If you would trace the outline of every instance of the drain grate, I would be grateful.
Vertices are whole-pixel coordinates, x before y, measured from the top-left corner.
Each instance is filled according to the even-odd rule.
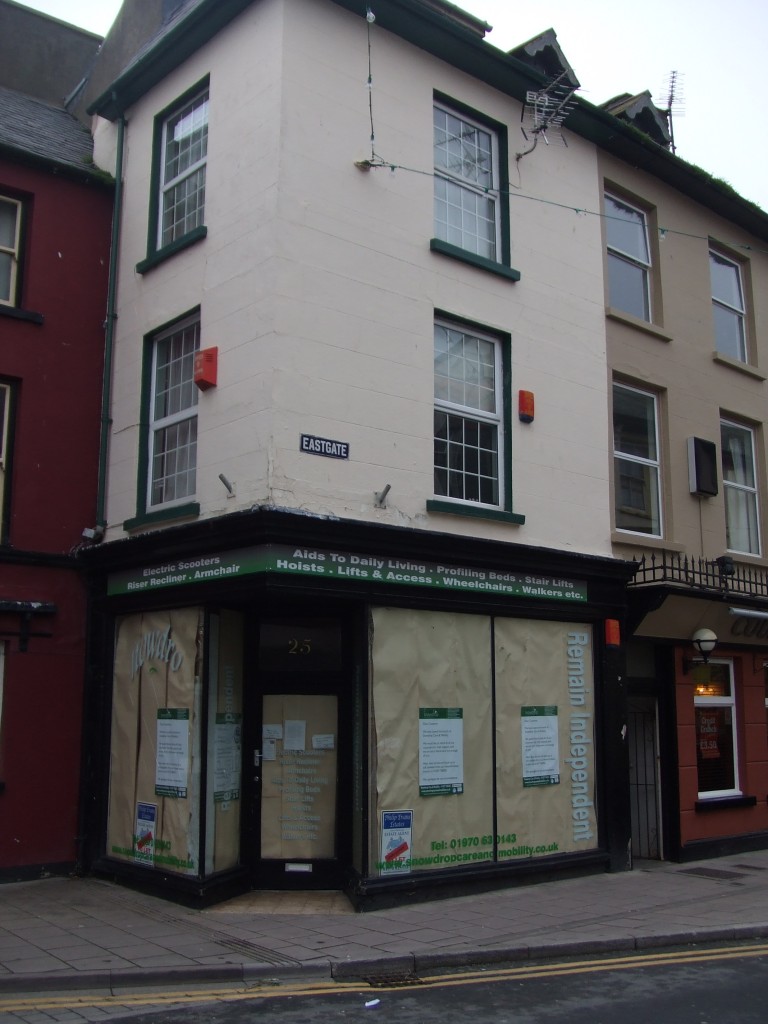
[[[423,985],[422,980],[415,975],[410,974],[406,975],[401,974],[387,975],[378,974],[373,976],[364,977],[361,979],[372,988],[397,988]]]

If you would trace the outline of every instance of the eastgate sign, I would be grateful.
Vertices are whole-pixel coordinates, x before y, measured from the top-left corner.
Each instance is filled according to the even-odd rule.
[[[111,574],[108,581],[108,595],[120,595],[257,574],[276,573],[340,580],[402,585],[579,603],[587,601],[587,582],[489,569],[477,569],[446,563],[439,563],[284,545],[265,545],[256,547],[223,552],[218,555],[182,559]]]

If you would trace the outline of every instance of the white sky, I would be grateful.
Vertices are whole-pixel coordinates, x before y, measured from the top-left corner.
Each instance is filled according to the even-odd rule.
[[[494,26],[487,38],[492,44],[507,51],[549,28],[555,29],[562,50],[582,84],[580,95],[596,105],[622,92],[638,93],[649,89],[656,103],[665,104],[670,72],[678,71],[682,111],[673,119],[677,155],[730,184],[746,198],[768,210],[768,141],[764,65],[768,40],[768,3],[761,0],[645,0],[640,4],[617,0],[459,0],[458,5]],[[120,7],[120,0],[26,0],[26,5],[104,36]],[[366,0],[372,10],[389,0]]]

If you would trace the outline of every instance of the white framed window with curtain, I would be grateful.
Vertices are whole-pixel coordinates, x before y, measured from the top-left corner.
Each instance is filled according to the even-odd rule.
[[[721,454],[723,485],[725,506],[726,544],[728,550],[742,554],[760,555],[761,549],[758,491],[755,451],[755,431],[750,427],[723,419],[721,423]]]
[[[646,321],[652,321],[650,272],[651,268],[651,254],[646,213],[641,209],[607,192],[604,197],[605,229],[606,238],[609,304],[612,308]]]
[[[661,473],[658,416],[658,400],[656,394],[615,382],[613,388],[614,486],[614,508],[616,529],[658,537],[662,536]]]
[[[716,352],[740,362],[747,362],[747,346],[746,313],[741,267],[736,262],[711,249],[709,253],[714,327]]]
[[[11,385],[0,381],[0,542],[4,541],[8,518],[7,514],[8,488],[10,479],[9,474],[11,407],[12,396]]]
[[[711,660],[706,664],[697,665],[693,670],[695,725],[698,787],[699,799],[709,799],[740,795],[738,756],[738,733],[736,715],[735,683],[732,662],[725,660]]]
[[[0,196],[0,305],[16,306],[17,297],[21,243],[21,231],[22,205],[20,201],[6,196]]]
[[[149,511],[186,501],[195,494],[196,486],[198,389],[194,382],[194,356],[200,345],[200,324],[198,316],[194,316],[157,335],[153,340],[152,357],[149,435],[149,467],[147,507]]]
[[[480,123],[441,104],[435,104],[433,110],[434,182],[434,229],[436,238],[488,260],[499,261],[501,251],[498,139],[496,132]]]

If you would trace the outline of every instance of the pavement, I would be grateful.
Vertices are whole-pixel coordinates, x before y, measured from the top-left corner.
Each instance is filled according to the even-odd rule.
[[[0,1015],[9,993],[68,993],[81,990],[113,992],[137,987],[224,983],[263,985],[266,979],[393,978],[465,966],[599,953],[648,950],[693,943],[768,938],[768,850],[684,864],[642,861],[631,872],[596,874],[357,914],[340,893],[251,893],[203,910],[191,909],[95,878],[52,878],[0,885]]]

